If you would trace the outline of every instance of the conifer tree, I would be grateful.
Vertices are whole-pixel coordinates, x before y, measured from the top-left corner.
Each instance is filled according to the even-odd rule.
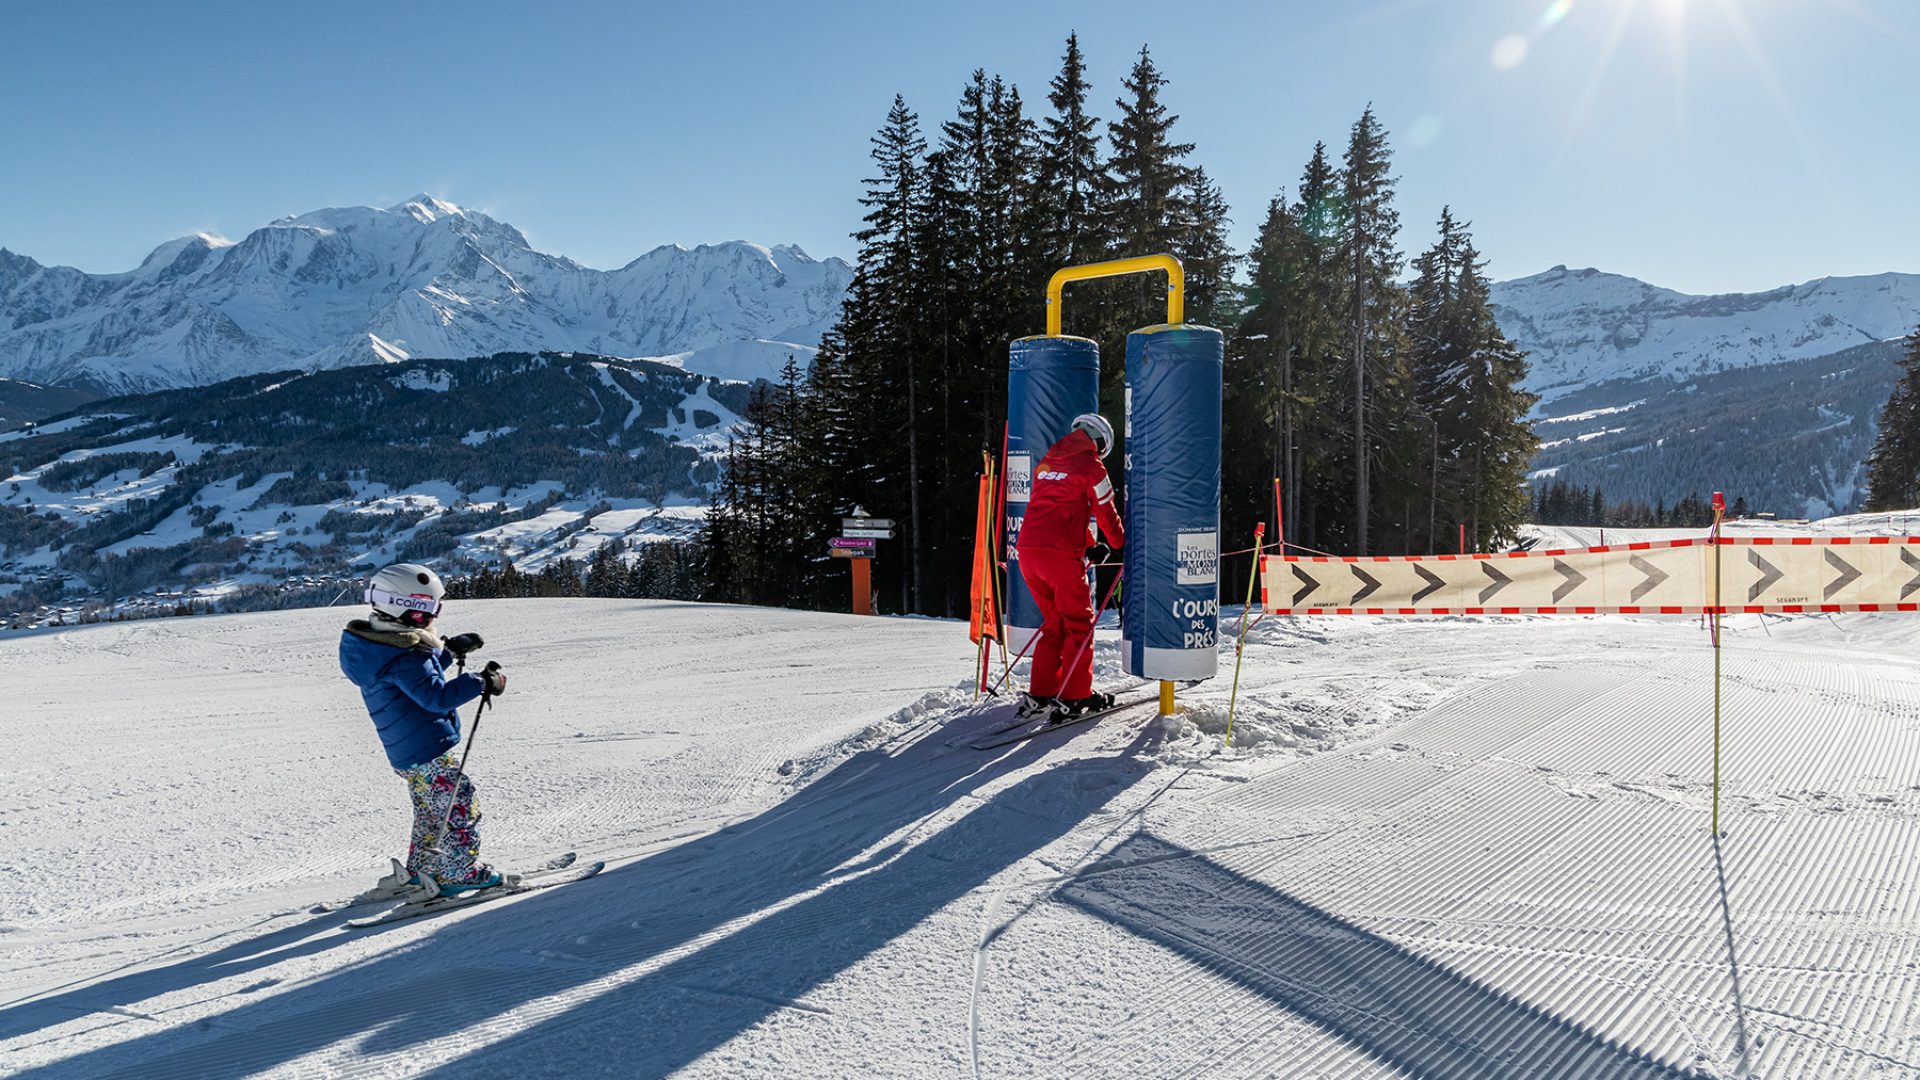
[[[1448,524],[1465,523],[1476,550],[1514,540],[1530,506],[1523,486],[1536,441],[1525,417],[1537,398],[1520,388],[1528,369],[1523,354],[1502,333],[1493,315],[1484,268],[1465,225],[1443,208],[1435,244],[1415,260],[1416,276],[1409,288],[1408,335],[1416,407],[1432,426],[1434,442],[1430,507],[1445,490]],[[1592,508],[1582,495],[1574,497],[1574,513],[1590,517]]]
[[[1340,383],[1352,337],[1344,332],[1350,284],[1343,259],[1350,223],[1341,179],[1323,142],[1317,142],[1300,179],[1297,216],[1300,232],[1300,273],[1294,306],[1293,359],[1290,368],[1290,397],[1301,415],[1290,423],[1294,453],[1291,473],[1284,475],[1285,520],[1290,534],[1310,546],[1329,550],[1339,545],[1353,514],[1339,512],[1350,503],[1353,456],[1345,451],[1351,426],[1345,419],[1347,398]]]
[[[867,180],[865,228],[854,235],[860,246],[860,272],[854,285],[863,289],[861,300],[868,318],[860,340],[849,336],[849,344],[868,355],[867,371],[875,376],[864,395],[871,404],[882,407],[889,399],[887,383],[895,382],[904,392],[890,412],[900,412],[906,452],[904,476],[907,511],[908,572],[904,584],[906,608],[918,611],[922,587],[926,535],[921,516],[922,477],[921,440],[923,403],[920,398],[921,366],[911,303],[915,285],[914,214],[922,199],[923,178],[920,160],[926,149],[917,116],[897,94],[884,125],[872,141],[871,157],[878,167],[878,175]]]
[[[1474,348],[1468,354],[1469,385],[1479,422],[1475,429],[1474,503],[1469,532],[1487,546],[1499,546],[1516,540],[1525,514],[1524,483],[1538,440],[1526,418],[1539,398],[1522,387],[1528,371],[1526,354],[1505,335],[1494,316],[1484,264],[1469,237],[1463,246],[1459,289]]]
[[[1865,510],[1884,511],[1920,507],[1920,327],[1905,340],[1905,352],[1900,361],[1903,371],[1879,417],[1878,433],[1867,463],[1867,491]]]
[[[1106,257],[1107,238],[1101,197],[1106,170],[1096,133],[1100,121],[1088,111],[1089,85],[1076,33],[1069,35],[1060,70],[1049,84],[1048,102],[1053,109],[1040,128],[1035,200],[1041,223],[1037,239],[1039,265],[1050,269],[1096,261]]]
[[[1112,152],[1108,165],[1106,193],[1111,231],[1121,256],[1179,251],[1191,216],[1185,203],[1193,184],[1194,170],[1184,163],[1194,144],[1172,142],[1172,128],[1178,119],[1160,101],[1160,89],[1169,83],[1153,63],[1148,49],[1143,46],[1116,102],[1120,114],[1107,125]],[[1143,309],[1151,306],[1151,285],[1143,279],[1140,285]],[[1144,317],[1144,310],[1133,313]]]
[[[1211,326],[1227,320],[1234,306],[1233,271],[1236,258],[1228,244],[1226,229],[1231,220],[1223,194],[1202,168],[1196,168],[1182,200],[1186,213],[1184,234],[1173,250],[1182,262],[1186,281],[1185,316],[1188,322]]]
[[[1352,127],[1343,167],[1344,204],[1348,228],[1346,256],[1350,285],[1350,330],[1353,388],[1351,413],[1355,477],[1354,500],[1354,550],[1361,555],[1369,552],[1369,526],[1374,512],[1371,473],[1376,450],[1375,432],[1386,427],[1381,417],[1369,417],[1370,406],[1393,377],[1391,370],[1393,283],[1402,263],[1396,246],[1399,221],[1391,199],[1396,180],[1391,176],[1387,134],[1368,107]]]

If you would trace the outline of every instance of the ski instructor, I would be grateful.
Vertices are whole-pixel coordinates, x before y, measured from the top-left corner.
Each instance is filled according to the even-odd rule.
[[[1112,696],[1092,690],[1094,611],[1087,573],[1090,559],[1098,562],[1125,543],[1123,527],[1114,507],[1113,486],[1103,461],[1114,444],[1113,427],[1103,416],[1089,412],[1073,419],[1069,432],[1049,449],[1032,472],[1031,493],[1016,545],[1021,574],[1042,615],[1042,626],[1033,649],[1029,692],[1020,705],[1023,715],[1046,711],[1054,721],[1112,705]],[[1097,543],[1091,523],[1094,519],[1112,547]]]

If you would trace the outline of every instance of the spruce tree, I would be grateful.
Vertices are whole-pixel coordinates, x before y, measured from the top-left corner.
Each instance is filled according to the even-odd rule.
[[[1880,414],[1876,438],[1867,462],[1867,493],[1864,509],[1879,512],[1920,507],[1920,327],[1905,340],[1905,351],[1900,361],[1902,373]]]
[[[1299,416],[1290,422],[1294,455],[1290,473],[1284,474],[1285,517],[1289,535],[1312,547],[1328,550],[1341,546],[1352,515],[1349,509],[1354,457],[1345,451],[1351,426],[1345,418],[1349,396],[1342,392],[1341,376],[1352,338],[1344,332],[1350,284],[1343,259],[1350,224],[1341,179],[1323,142],[1317,142],[1301,175],[1297,214],[1300,231],[1300,274],[1293,335],[1294,353],[1290,369],[1290,397]]]
[[[1415,260],[1416,276],[1409,288],[1408,339],[1416,408],[1431,426],[1434,439],[1430,504],[1437,506],[1441,490],[1446,492],[1447,525],[1465,523],[1476,551],[1513,541],[1530,508],[1525,488],[1526,475],[1537,441],[1525,417],[1537,398],[1520,388],[1528,369],[1523,354],[1503,335],[1493,315],[1484,267],[1467,230],[1446,208],[1442,212],[1435,244]],[[1573,504],[1563,512],[1571,524],[1593,515],[1584,489],[1569,492],[1565,484],[1557,481],[1554,488]]]
[[[1369,527],[1374,513],[1371,479],[1377,429],[1385,426],[1379,417],[1369,418],[1370,407],[1391,379],[1393,283],[1402,264],[1396,245],[1399,221],[1391,199],[1396,180],[1391,176],[1387,133],[1368,107],[1353,126],[1343,164],[1344,205],[1347,222],[1346,260],[1350,286],[1351,361],[1353,384],[1351,413],[1355,476],[1354,499],[1354,550],[1361,555],[1369,552]]]
[[[1223,426],[1236,435],[1237,452],[1224,455],[1222,525],[1229,536],[1243,535],[1254,522],[1269,518],[1268,484],[1279,478],[1285,492],[1296,483],[1294,425],[1301,404],[1294,387],[1294,368],[1300,349],[1299,330],[1311,302],[1303,272],[1307,238],[1283,193],[1271,199],[1255,242],[1247,255],[1249,309],[1230,340],[1224,377]],[[1264,440],[1266,454],[1257,453],[1241,441],[1257,434]]]
[[[1182,262],[1186,281],[1185,316],[1188,322],[1211,326],[1233,321],[1230,317],[1236,304],[1232,272],[1237,258],[1229,247],[1226,232],[1230,220],[1229,209],[1221,191],[1202,168],[1196,168],[1182,200],[1186,213],[1185,230],[1174,250]]]
[[[1465,373],[1469,335],[1459,293],[1464,237],[1449,208],[1443,208],[1434,244],[1413,260],[1415,275],[1408,288],[1407,336],[1413,389],[1413,410],[1428,435],[1426,517],[1422,533],[1426,551],[1436,551],[1442,525],[1448,533],[1461,518],[1459,492],[1460,448],[1468,442],[1474,418],[1459,411],[1461,403],[1455,399]],[[1440,491],[1448,491],[1444,517],[1440,512]],[[1552,489],[1564,498],[1564,483]]]
[[[1060,70],[1049,84],[1048,101],[1053,111],[1040,125],[1035,200],[1041,223],[1037,239],[1039,265],[1051,269],[1097,261],[1107,257],[1108,245],[1102,205],[1103,182],[1106,172],[1096,133],[1100,121],[1087,110],[1090,85],[1086,79],[1084,59],[1075,34],[1069,34]]]
[[[858,232],[860,273],[856,278],[870,321],[862,338],[848,337],[849,346],[868,353],[875,378],[867,387],[877,394],[869,401],[877,418],[891,413],[900,416],[906,451],[904,476],[908,524],[906,537],[908,572],[903,585],[907,610],[918,610],[922,591],[926,533],[921,519],[922,473],[921,448],[922,414],[920,349],[911,302],[915,282],[914,213],[920,204],[923,181],[921,158],[926,149],[917,116],[897,94],[884,125],[872,141],[871,155],[879,174],[867,180],[865,228]],[[886,384],[897,380],[905,394],[895,397]]]
[[[1489,282],[1484,273],[1484,263],[1469,238],[1463,242],[1458,293],[1471,346],[1466,357],[1470,393],[1476,422],[1472,430],[1473,469],[1470,535],[1487,548],[1515,541],[1525,517],[1524,482],[1538,442],[1526,417],[1539,398],[1522,387],[1528,371],[1526,354],[1504,335],[1492,311]]]
[[[1179,119],[1160,102],[1160,89],[1168,83],[1143,45],[1121,88],[1126,91],[1114,102],[1120,113],[1105,126],[1114,152],[1107,162],[1106,189],[1108,223],[1116,257],[1145,256],[1180,250],[1190,216],[1186,202],[1195,172],[1185,163],[1193,142],[1173,142],[1173,126]],[[1164,320],[1166,315],[1154,313],[1161,286],[1144,275],[1118,294],[1131,297],[1119,314],[1124,332]]]

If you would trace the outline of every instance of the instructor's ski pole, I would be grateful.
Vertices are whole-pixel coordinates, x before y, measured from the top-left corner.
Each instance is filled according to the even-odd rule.
[[[1019,663],[1038,642],[1041,633],[1034,631],[1026,644],[1015,656],[1011,664],[1007,666],[1000,677],[988,691],[989,696],[997,697],[1000,688],[1011,674],[1013,667]],[[1095,614],[1095,626],[1100,618],[1119,585],[1124,572],[1123,568],[1115,577]],[[1077,666],[1080,656],[1076,655],[1072,663]],[[1087,645],[1091,645],[1091,635]]]
[[[1099,620],[1108,606],[1124,575],[1124,566],[1121,567],[1107,590],[1095,612],[1093,624],[1081,648],[1062,671],[1072,671],[1092,647]]]
[[[464,778],[464,766],[476,736],[481,717],[489,706],[493,695],[490,689],[483,691],[481,702],[476,711],[456,772],[447,810],[440,828],[433,839],[433,846],[437,849],[449,830],[452,813],[458,800],[459,789]],[[500,669],[500,665],[494,661],[489,661],[484,671],[489,674]]]

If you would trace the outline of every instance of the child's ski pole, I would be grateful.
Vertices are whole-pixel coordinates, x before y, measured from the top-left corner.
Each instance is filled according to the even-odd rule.
[[[447,810],[440,828],[434,837],[433,845],[436,849],[449,830],[452,813],[458,800],[459,789],[464,776],[464,766],[472,747],[482,716],[489,706],[493,695],[491,690],[483,690],[481,702],[476,710],[461,757],[458,763]],[[497,662],[489,661],[484,671],[490,674],[501,667]]]

